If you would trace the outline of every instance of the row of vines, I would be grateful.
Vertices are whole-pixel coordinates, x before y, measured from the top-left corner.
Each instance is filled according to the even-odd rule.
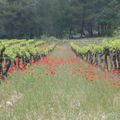
[[[80,47],[77,43],[73,42],[71,43],[71,47],[72,49],[76,54],[78,56],[82,59],[90,63],[90,64],[94,64],[104,68],[104,69],[109,70],[115,70],[119,71],[120,69],[120,39],[114,39],[116,40],[112,39],[114,40],[104,40],[98,44],[88,44],[82,47]]]
[[[22,65],[23,69],[24,68],[29,64],[29,65],[33,65],[31,64],[38,61],[43,57],[44,57],[50,53],[48,52],[50,52],[55,48],[56,44],[54,43],[50,44],[48,47],[44,48],[40,47],[41,45],[46,43],[47,42],[43,41],[27,40],[22,39],[24,40],[0,40],[0,75],[1,79],[5,79],[6,78],[11,67],[15,66],[16,68],[20,69]]]

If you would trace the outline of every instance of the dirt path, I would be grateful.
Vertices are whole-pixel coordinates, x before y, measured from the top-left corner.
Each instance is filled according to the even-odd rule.
[[[65,44],[63,45],[59,45],[55,48],[54,52],[53,52],[49,55],[48,60],[47,60],[51,70],[50,72],[55,70],[54,75],[56,71],[56,74],[60,69],[58,68],[62,65],[64,65],[65,66],[64,71],[64,72],[68,74],[69,72],[69,76],[75,75],[79,77],[79,76],[83,76],[84,79],[90,81],[94,81],[94,82],[98,80],[100,80],[105,84],[110,84],[114,86],[120,87],[120,79],[114,75],[112,75],[112,74],[101,70],[99,67],[92,65],[89,64],[84,61],[80,60],[80,58],[76,57],[76,56],[72,50],[71,49],[69,44]]]
[[[69,44],[62,44],[64,45],[60,45],[56,46],[55,50],[52,52],[50,57],[64,58],[66,58],[66,59],[70,57],[76,57],[74,53],[72,51]]]

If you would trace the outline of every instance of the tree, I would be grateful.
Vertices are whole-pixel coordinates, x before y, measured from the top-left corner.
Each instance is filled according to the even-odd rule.
[[[71,37],[72,39],[73,34],[78,33],[83,37],[87,36],[92,37],[95,35],[94,32],[98,32],[98,36],[108,36],[112,35],[113,31],[119,27],[120,25],[120,13],[118,12],[120,8],[120,1],[118,0],[65,0],[14,0],[0,0],[0,38],[31,38],[38,37],[38,38],[43,35],[51,36],[55,36],[61,38],[65,36],[63,35],[68,35],[70,39]]]

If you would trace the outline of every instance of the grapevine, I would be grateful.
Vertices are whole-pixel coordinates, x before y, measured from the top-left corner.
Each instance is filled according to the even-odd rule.
[[[77,56],[79,56],[84,60],[85,60],[91,64],[101,65],[103,62],[106,70],[107,69],[108,70],[109,69],[108,65],[109,67],[108,63],[110,60],[110,69],[120,70],[120,39],[114,39],[112,40],[103,40],[102,43],[98,44],[100,45],[93,44],[89,44],[82,47],[81,47],[75,43],[73,42],[71,43],[71,47],[74,52],[75,52]]]
[[[34,62],[37,62],[38,61],[43,57],[44,57],[50,53],[48,52],[50,52],[55,48],[56,44],[54,43],[48,46],[46,49],[40,48],[41,45],[47,43],[44,41],[38,41],[32,40],[28,40],[22,39],[24,40],[3,40],[5,41],[0,40],[0,74],[4,80],[5,77],[7,77],[9,69],[13,66],[17,67],[18,69],[22,68],[20,67],[21,65],[25,68],[29,63],[30,65]]]

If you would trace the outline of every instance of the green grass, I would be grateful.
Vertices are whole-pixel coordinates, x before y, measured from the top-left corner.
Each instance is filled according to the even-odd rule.
[[[74,63],[70,63],[72,64],[68,64],[57,66],[59,67],[54,67],[54,71],[56,72],[55,77],[50,74],[46,75],[46,66],[48,65],[40,65],[42,66],[34,65],[36,66],[30,68],[29,71],[33,73],[34,74],[27,72],[29,70],[23,71],[25,72],[16,72],[7,79],[9,79],[7,84],[3,84],[3,82],[0,86],[0,105],[3,105],[0,109],[0,120],[119,120],[120,118],[120,89],[115,88],[110,85],[107,85],[100,81],[102,80],[98,80],[94,82],[86,81],[83,77],[82,75],[72,75],[66,70],[73,69],[74,72],[76,67],[77,68],[81,67],[81,65]],[[21,95],[20,99],[15,102],[12,106],[5,106],[5,102],[9,100],[9,99],[14,93],[14,91],[17,91],[18,96]],[[52,56],[59,55],[57,49],[56,48],[56,52],[54,52]],[[67,59],[64,52],[60,51],[63,53],[63,58]],[[102,70],[101,73],[103,73]]]

